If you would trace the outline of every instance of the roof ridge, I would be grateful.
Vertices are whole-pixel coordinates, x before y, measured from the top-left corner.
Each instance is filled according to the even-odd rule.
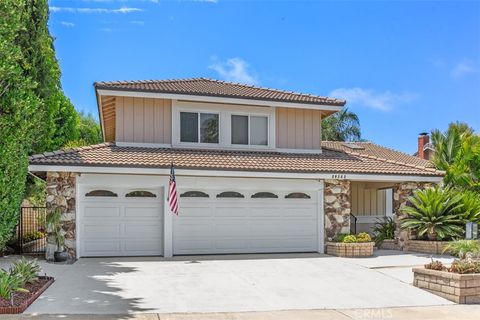
[[[73,148],[61,149],[50,152],[46,152],[37,154],[30,155],[29,158],[30,160],[44,158],[55,155],[67,154],[84,150],[91,150],[114,145],[114,143],[110,142],[104,142],[97,144],[93,145],[83,146]]]
[[[421,166],[413,164],[405,163],[407,162],[402,161],[387,159],[373,155],[369,154],[364,154],[357,152],[346,150],[345,151],[346,153],[360,157],[373,159],[385,162],[393,163],[411,168],[415,168],[429,171],[434,172],[438,172],[440,173],[445,171],[437,170],[436,168],[432,168],[425,166]],[[365,142],[363,143],[368,143],[388,150],[394,152],[400,153],[404,155],[411,156],[407,154],[393,149],[381,146],[378,145],[372,142]]]
[[[94,82],[94,87],[97,87],[105,85],[119,85],[132,83],[137,84],[146,83],[150,84],[155,83],[180,82],[187,82],[204,81],[224,84],[229,85],[233,85],[251,89],[264,90],[282,94],[288,94],[312,98],[323,99],[328,102],[345,103],[347,102],[343,99],[339,99],[321,95],[315,95],[313,94],[295,91],[291,91],[259,86],[243,83],[209,78],[203,77],[194,77],[190,78],[168,79],[155,80],[153,79],[147,80],[131,80],[109,81],[102,81]]]

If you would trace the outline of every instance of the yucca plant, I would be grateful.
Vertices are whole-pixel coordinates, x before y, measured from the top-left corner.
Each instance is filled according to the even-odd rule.
[[[373,228],[373,232],[376,244],[381,244],[384,240],[389,239],[394,239],[395,233],[395,229],[396,227],[393,218],[389,217],[385,218],[387,219],[379,218],[377,219],[375,223]]]
[[[2,269],[0,272],[0,297],[6,300],[10,301],[10,305],[14,306],[14,292],[28,292],[28,290],[22,287],[22,278],[18,275],[14,275]]]
[[[436,187],[415,191],[413,196],[408,199],[410,203],[401,210],[408,216],[401,221],[401,228],[413,230],[417,231],[419,236],[427,236],[428,240],[440,240],[448,238],[454,238],[460,236],[463,231],[461,224],[461,219],[458,214],[463,205],[461,195],[453,192],[448,188],[441,188],[437,186]]]
[[[10,274],[15,276],[19,276],[22,282],[21,284],[22,286],[28,283],[31,283],[38,280],[38,274],[40,273],[41,269],[38,264],[36,259],[29,261],[24,257],[21,258],[13,263],[10,269]]]

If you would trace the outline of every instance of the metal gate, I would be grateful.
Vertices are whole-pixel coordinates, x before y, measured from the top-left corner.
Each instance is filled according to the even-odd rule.
[[[19,253],[26,254],[43,254],[45,251],[47,243],[45,226],[46,222],[46,216],[47,212],[46,207],[21,207],[21,211],[19,217],[19,221],[17,231],[17,237],[18,241],[17,244]]]

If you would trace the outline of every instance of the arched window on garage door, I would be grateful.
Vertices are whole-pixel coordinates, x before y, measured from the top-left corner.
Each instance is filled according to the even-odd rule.
[[[151,198],[155,198],[156,196],[155,194],[149,191],[141,190],[136,190],[126,194],[125,197],[127,197],[132,198],[130,197],[146,198],[150,197]]]
[[[246,197],[242,194],[238,192],[232,191],[224,191],[226,192],[222,192],[216,195],[217,198],[244,198]]]
[[[253,198],[278,198],[278,195],[275,194],[270,192],[257,192],[250,197]]]
[[[209,196],[207,193],[200,191],[186,191],[180,195],[180,197],[185,198],[209,198]]]
[[[311,198],[308,194],[300,192],[293,192],[295,193],[290,193],[285,196],[286,199],[309,199]]]
[[[107,190],[93,190],[85,194],[86,197],[117,197],[119,196],[115,193],[111,191]]]

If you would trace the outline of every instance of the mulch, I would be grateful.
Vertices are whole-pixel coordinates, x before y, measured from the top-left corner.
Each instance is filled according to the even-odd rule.
[[[30,292],[16,292],[13,299],[14,305],[10,305],[10,301],[0,298],[0,314],[19,313],[23,312],[26,308],[38,298],[54,281],[52,277],[40,277],[36,282],[26,284],[25,288]]]

